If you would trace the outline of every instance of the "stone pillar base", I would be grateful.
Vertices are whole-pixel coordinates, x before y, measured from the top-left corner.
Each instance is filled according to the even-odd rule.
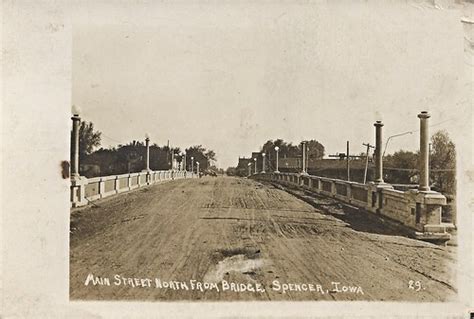
[[[415,209],[416,229],[420,231],[425,231],[429,233],[433,232],[440,233],[446,233],[446,228],[442,224],[442,206],[446,205],[447,201],[445,196],[440,193],[433,191],[425,191],[411,190],[412,196],[414,197],[416,205]]]
[[[77,175],[73,175],[71,178],[71,198],[70,196],[71,205],[73,208],[82,206],[87,205],[87,201],[85,198],[85,186],[87,183],[87,178]]]

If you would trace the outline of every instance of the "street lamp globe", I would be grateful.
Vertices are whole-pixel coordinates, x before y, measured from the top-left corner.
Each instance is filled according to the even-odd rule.
[[[72,105],[72,110],[71,110],[73,115],[79,116],[80,112],[81,114],[81,109],[80,107],[76,105]]]
[[[276,150],[274,151],[279,151],[279,147],[277,146],[276,145],[274,149]]]

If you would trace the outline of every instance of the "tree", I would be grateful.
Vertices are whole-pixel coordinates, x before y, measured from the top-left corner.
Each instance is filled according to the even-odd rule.
[[[446,130],[439,130],[431,138],[430,177],[431,182],[434,188],[444,193],[453,194],[455,193],[455,189],[456,183],[455,179],[456,157],[456,152],[454,143],[451,140]]]
[[[235,167],[228,167],[226,170],[226,174],[229,176],[236,176],[237,174],[237,168]]]
[[[445,130],[441,130],[432,135],[431,140],[430,169],[430,184],[433,189],[440,192],[448,194],[454,194],[456,185],[455,176],[456,158],[455,145],[450,139],[448,134]],[[401,150],[391,155],[385,156],[384,161],[384,179],[390,183],[400,183],[405,184],[413,182],[415,177],[419,176],[419,162],[420,158],[419,153]]]
[[[101,132],[95,130],[92,122],[81,121],[79,128],[79,160],[81,167],[85,162],[85,158],[93,152],[94,148],[100,146],[101,138]],[[73,151],[72,147],[73,143],[73,135],[71,130],[70,138],[71,144],[70,157],[70,161],[73,162]],[[80,167],[80,174],[85,173],[84,169]]]
[[[216,156],[214,150],[208,150],[201,145],[196,145],[190,147],[186,149],[186,161],[187,169],[190,170],[192,163],[191,157],[195,158],[194,159],[194,170],[196,170],[197,162],[199,162],[200,170],[205,171],[209,169],[211,160],[214,161],[216,160]]]
[[[101,138],[101,132],[94,130],[94,126],[92,122],[81,121],[81,124],[79,130],[79,156],[83,159],[87,155],[91,154],[93,152],[94,148],[100,146]]]
[[[312,139],[313,140],[308,141],[307,145],[308,155],[309,158],[321,159],[324,157],[325,149],[323,145],[316,140]]]
[[[265,152],[267,154],[265,162],[266,168],[269,170],[274,170],[276,165],[275,146],[279,146],[279,158],[301,158],[302,154],[302,144],[294,145],[290,142],[288,143],[281,139],[277,139],[275,140],[267,140],[261,148],[261,152]],[[323,158],[325,150],[324,146],[316,140],[313,139],[308,141],[307,146],[308,154],[308,158],[321,159]]]
[[[386,155],[384,158],[384,180],[390,183],[399,184],[408,184],[413,183],[414,179],[418,176],[418,172],[417,167],[419,155],[416,153],[409,151],[400,150],[390,155]]]

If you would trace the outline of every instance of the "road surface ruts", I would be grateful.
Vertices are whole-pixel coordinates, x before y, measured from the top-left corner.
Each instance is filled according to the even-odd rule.
[[[323,212],[309,204],[282,190],[250,180],[227,177],[172,181],[137,190],[100,201],[88,207],[73,211],[71,217],[70,272],[70,299],[129,300],[379,300],[442,301],[455,297],[455,277],[451,269],[455,262],[452,249],[393,235],[385,235],[377,231],[381,226],[374,225],[374,231],[356,231],[347,223]],[[157,289],[154,281],[151,287],[133,287],[128,284],[114,285],[114,275],[129,278],[159,278],[163,281],[206,281],[260,284],[264,286],[264,292],[243,292],[207,290]],[[292,283],[321,285],[323,291],[281,291],[273,284],[276,279],[280,285]],[[111,285],[84,285],[88,274],[110,279]],[[361,287],[362,293],[340,291],[342,286]],[[339,291],[335,291],[333,282],[339,282]],[[414,285],[419,280],[420,288]]]

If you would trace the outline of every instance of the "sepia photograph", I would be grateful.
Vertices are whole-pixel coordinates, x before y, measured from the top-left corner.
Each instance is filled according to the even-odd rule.
[[[3,303],[26,303],[27,313],[8,305],[0,317],[108,317],[317,318],[389,315],[394,317],[473,318],[472,295],[472,157],[472,85],[474,42],[474,4],[471,0],[343,1],[292,1],[203,1],[41,2],[27,10],[27,0],[3,4],[11,18],[4,18],[4,80],[3,163],[11,160],[6,150],[17,147],[24,133],[37,150],[37,158],[21,151],[18,155],[36,162],[21,174],[56,186],[35,188],[29,196],[20,191],[9,165],[3,167],[2,206],[15,208],[3,216],[4,255],[1,287],[10,294]],[[20,75],[28,58],[36,62],[43,81],[31,80],[32,98],[22,97]],[[11,274],[36,268],[35,287],[57,280],[54,292],[22,293],[31,282]],[[30,41],[43,47],[35,57],[31,52],[19,59],[28,45],[17,37],[40,28],[47,36]],[[33,111],[23,120],[16,105],[30,105]],[[24,16],[23,22],[9,25],[14,16]],[[4,140],[17,131],[17,142]],[[37,211],[29,220],[25,207]],[[28,255],[22,246],[37,252]]]
[[[70,287],[70,299],[105,300],[327,300],[448,301],[456,296],[456,146],[452,139],[453,109],[466,103],[457,72],[463,68],[462,40],[451,32],[436,8],[426,7],[421,15],[416,7],[355,6],[350,14],[340,5],[328,5],[326,15],[301,4],[279,14],[281,7],[268,5],[268,12],[256,14],[245,7],[218,5],[180,21],[143,20],[131,26],[79,19],[72,29],[72,65]],[[230,18],[211,22],[206,18],[219,17],[228,12]],[[397,18],[415,23],[395,25]],[[371,23],[381,26],[377,31],[370,28]]]

